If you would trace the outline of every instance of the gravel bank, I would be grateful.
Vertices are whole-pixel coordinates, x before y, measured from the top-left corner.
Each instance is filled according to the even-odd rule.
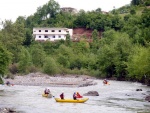
[[[93,81],[96,79],[94,78],[89,76],[83,75],[62,75],[64,76],[59,75],[51,76],[41,73],[30,73],[30,74],[22,76],[18,76],[18,75],[13,78],[15,79],[4,79],[4,82],[8,81],[12,84],[16,85],[20,85],[35,86],[62,86],[60,87],[64,86],[77,87],[82,87],[91,85],[95,85],[97,83]]]

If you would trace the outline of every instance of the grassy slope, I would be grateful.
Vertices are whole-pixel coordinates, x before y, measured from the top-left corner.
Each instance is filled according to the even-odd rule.
[[[118,9],[115,10],[118,12],[118,13],[122,18],[126,15],[130,14],[130,10],[133,9],[136,11],[136,15],[139,16],[141,16],[143,11],[146,7],[144,6],[128,6],[130,7],[126,7],[122,8],[122,7]],[[123,13],[120,12],[123,11],[127,11]]]

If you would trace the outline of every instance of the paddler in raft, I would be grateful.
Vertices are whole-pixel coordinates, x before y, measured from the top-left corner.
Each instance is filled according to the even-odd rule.
[[[62,93],[61,95],[60,93],[60,98],[63,99],[64,99],[64,93]]]
[[[14,84],[11,84],[10,81],[7,81],[5,84],[8,86],[14,86]]]
[[[103,82],[104,86],[106,84],[109,84],[107,79],[104,79]]]
[[[74,91],[73,98],[75,101],[77,98],[77,96],[75,92]]]
[[[45,88],[44,93],[45,94],[49,94],[50,92],[51,91],[47,88]]]
[[[50,91],[49,88],[45,88],[44,93],[45,96],[49,98],[52,98],[53,96]]]
[[[77,98],[81,98],[84,97],[80,95],[79,92],[76,92],[76,96]]]

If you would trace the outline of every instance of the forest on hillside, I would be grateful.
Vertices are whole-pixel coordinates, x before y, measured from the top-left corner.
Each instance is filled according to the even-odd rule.
[[[79,75],[84,74],[101,78],[114,78],[118,80],[124,80],[137,81],[145,83],[150,85],[150,18],[150,0],[132,0],[129,4],[118,9],[114,9],[107,14],[102,14],[101,8],[97,8],[96,10],[85,12],[87,11],[81,10],[76,14],[74,14],[60,11],[60,6],[55,0],[51,0],[43,6],[38,7],[36,12],[32,15],[25,17],[19,16],[14,23],[10,20],[6,20],[3,23],[3,29],[0,30],[0,75],[10,77],[15,74],[20,74],[22,75],[33,72],[41,72],[46,73],[50,75],[61,74],[77,74]],[[33,27],[55,27],[78,28],[84,28],[93,30],[92,35],[93,42],[87,42],[85,36],[78,42],[72,42],[69,35],[66,40],[61,40],[54,43],[49,41],[43,42],[35,42],[32,36]],[[102,35],[100,38],[97,32],[102,31]]]

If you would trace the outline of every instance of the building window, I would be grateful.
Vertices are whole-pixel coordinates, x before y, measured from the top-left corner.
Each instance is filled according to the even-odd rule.
[[[55,32],[55,30],[52,30],[52,32]]]
[[[55,35],[52,37],[55,38]]]
[[[59,37],[60,38],[61,38],[60,34]]]
[[[48,30],[45,30],[45,32],[48,32]]]
[[[38,37],[41,38],[41,36]]]
[[[45,34],[44,38],[48,38],[47,34],[46,36]]]
[[[41,32],[41,30],[38,31]]]
[[[58,31],[61,32],[61,30]]]

